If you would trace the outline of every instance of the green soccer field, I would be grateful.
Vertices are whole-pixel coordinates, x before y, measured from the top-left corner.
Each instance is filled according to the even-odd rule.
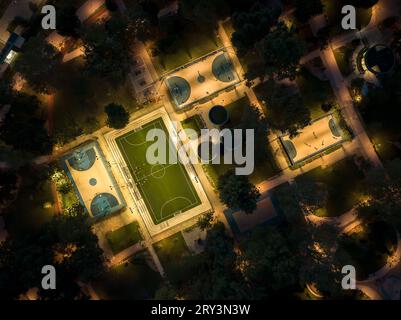
[[[137,130],[132,131],[116,139],[116,143],[145,202],[148,210],[155,224],[158,224],[192,208],[200,204],[201,202],[184,166],[180,162],[175,164],[162,164],[150,165],[146,159],[146,150],[153,142],[146,142],[146,135],[149,130],[157,128],[166,132],[166,142],[169,147],[170,137],[168,131],[162,119],[158,118]],[[171,143],[171,147],[176,152],[174,145]]]

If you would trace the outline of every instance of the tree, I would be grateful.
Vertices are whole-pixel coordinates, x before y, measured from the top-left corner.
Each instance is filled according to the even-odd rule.
[[[255,150],[255,162],[258,164],[262,162],[266,161],[269,156],[268,127],[267,119],[263,113],[258,107],[251,105],[244,107],[242,114],[240,122],[236,127],[236,129],[241,129],[245,131],[246,129],[250,129],[254,130],[254,143],[256,147]]]
[[[243,278],[237,266],[237,255],[234,249],[234,243],[232,238],[228,236],[224,224],[220,222],[216,222],[207,232],[205,242],[204,251],[196,256],[190,256],[186,259],[188,263],[183,266],[182,261],[177,262],[180,272],[186,271],[190,277],[179,282],[173,281],[168,284],[163,284],[157,293],[156,298],[165,299],[177,298],[192,299],[245,299],[251,297],[252,293]]]
[[[10,171],[0,170],[0,208],[6,205],[12,200],[14,199],[16,189],[17,189],[18,176],[17,176],[16,172],[12,171]]]
[[[269,32],[270,28],[276,24],[281,13],[281,8],[275,3],[271,4],[268,6],[257,3],[248,11],[242,11],[234,13],[232,17],[233,25],[235,30],[232,36],[232,44],[236,47],[239,54],[242,55],[254,47],[255,43],[259,41]]]
[[[86,214],[78,214],[76,215],[64,215],[56,216],[36,230],[14,235],[0,245],[0,298],[14,298],[31,288],[40,286],[43,276],[41,270],[44,265],[54,265],[57,271],[57,291],[50,293],[38,292],[43,299],[54,299],[85,298],[75,283],[78,279],[85,283],[96,279],[103,273],[105,260],[103,253],[98,244],[98,238],[92,231],[92,226]]]
[[[72,186],[70,181],[66,174],[63,171],[59,170],[56,169],[52,176],[52,181],[55,183],[57,190],[58,191],[63,194],[66,194],[72,190]]]
[[[401,218],[400,214],[401,208],[401,160],[397,159],[385,163],[384,168],[378,167],[372,167],[367,174],[365,183],[366,187],[366,191],[369,196],[370,200],[361,205],[358,209],[358,214],[361,219],[368,223],[380,219],[396,227],[401,227]]]
[[[115,16],[104,25],[100,24],[92,24],[83,32],[82,37],[84,44],[85,54],[84,54],[86,70],[91,74],[104,78],[110,81],[112,85],[117,86],[125,81],[131,63],[129,54],[132,42],[132,36],[128,34],[126,21],[121,17]]]
[[[278,79],[288,78],[294,80],[297,73],[297,69],[301,58],[306,52],[306,46],[303,40],[300,39],[296,36],[294,28],[288,28],[285,24],[280,22],[270,33],[257,44],[258,49],[262,58],[267,76],[271,78],[275,76]]]
[[[128,124],[129,120],[129,114],[123,106],[113,103],[111,103],[105,107],[105,111],[107,115],[107,125],[112,128],[116,129],[120,129],[125,127]]]
[[[78,202],[71,204],[69,207],[65,208],[63,213],[68,216],[75,217],[80,216],[85,214],[85,210],[83,206]]]
[[[45,121],[38,116],[41,106],[39,101],[35,96],[31,96],[23,93],[17,93],[12,98],[10,111],[6,115],[0,128],[0,138],[7,144],[19,150],[26,151],[34,155],[44,154],[48,154],[52,151],[53,143],[49,136],[45,127]]]
[[[324,207],[326,203],[328,194],[327,188],[325,184],[317,182],[317,181],[305,174],[297,178],[297,189],[300,200],[301,207],[305,212],[309,213],[313,213],[317,210]]]
[[[158,300],[174,300],[176,299],[178,295],[177,291],[169,282],[165,281],[164,281],[157,291],[155,293],[155,299]]]
[[[62,145],[69,142],[77,137],[83,133],[83,129],[77,124],[73,116],[69,114],[67,114],[64,119],[65,119],[63,125],[57,126],[54,131],[54,138],[55,142]]]
[[[193,276],[189,282],[184,285],[183,296],[188,299],[244,299],[249,298],[250,294],[249,289],[244,281],[242,276],[238,271],[236,267],[236,262],[237,258],[234,249],[233,239],[228,236],[223,223],[217,222],[207,232],[205,243],[204,251],[201,256],[194,269]]]
[[[144,42],[153,38],[156,33],[155,22],[157,19],[157,12],[154,14],[150,7],[148,11],[146,11],[143,3],[131,8],[128,12],[128,16],[129,20],[128,25],[128,32],[136,37],[140,41]]]
[[[78,33],[81,26],[81,22],[76,14],[77,9],[73,6],[68,4],[66,5],[62,5],[57,7],[57,31],[60,35],[65,36],[78,37]]]
[[[26,235],[17,239],[7,238],[0,246],[0,297],[3,299],[13,299],[17,298],[19,294],[24,293],[30,288],[39,286],[43,276],[40,271],[44,265],[53,264],[51,248],[46,245],[46,241],[40,238],[36,235]]]
[[[197,222],[197,226],[199,227],[199,229],[203,231],[209,229],[213,224],[214,219],[213,212],[208,212],[203,214],[198,218]]]
[[[268,228],[258,228],[254,230],[249,238],[245,238],[241,243],[241,248],[240,265],[244,265],[244,276],[251,283],[252,291],[254,291],[257,299],[262,299],[272,295],[282,290],[290,287],[296,284],[298,279],[298,258],[283,235],[273,226]]]
[[[323,13],[323,9],[324,7],[321,1],[322,0],[296,0],[295,3],[296,12],[295,10],[296,17],[303,23],[306,23],[310,18],[321,14]]]
[[[57,278],[56,289],[52,290],[46,290],[39,286],[38,295],[40,300],[53,301],[59,301],[64,300],[68,301],[77,300],[87,300],[90,298],[84,294],[81,289],[75,278],[75,275],[71,274],[63,265],[57,267]]]
[[[260,194],[257,188],[249,182],[249,180],[247,176],[236,175],[234,170],[229,170],[223,175],[219,177],[218,182],[218,186],[217,188],[220,194],[220,198],[223,203],[233,210],[241,210],[248,214],[249,214],[255,211],[257,206],[257,202],[260,196]]]
[[[115,1],[116,0],[106,0],[105,3],[107,9],[112,12],[116,12],[118,9],[118,7]]]
[[[226,5],[226,0],[205,0],[201,1],[193,0],[179,0],[179,6],[182,14],[186,19],[190,20],[199,26],[203,27],[207,26],[208,27],[212,26],[213,28],[217,23],[218,19],[224,16]]]
[[[93,280],[100,276],[104,270],[104,258],[103,253],[98,244],[98,238],[92,231],[92,227],[88,219],[87,214],[78,214],[76,215],[67,215],[55,216],[48,224],[43,227],[42,232],[44,238],[50,241],[54,256],[57,263],[62,265],[70,274],[84,282],[88,282]]]
[[[322,294],[326,297],[333,298],[343,298],[346,294],[342,288],[341,283],[342,276],[341,271],[342,266],[336,255],[336,249],[338,246],[338,240],[340,237],[339,231],[337,227],[328,223],[321,223],[323,224],[316,225],[310,224],[307,231],[310,235],[304,248],[301,257],[301,261],[300,276],[303,282],[307,284],[312,285]]]
[[[18,55],[14,64],[14,70],[23,76],[34,90],[40,93],[50,93],[54,87],[54,74],[57,74],[57,69],[61,62],[61,56],[52,45],[50,45],[42,35],[32,37],[26,42],[20,55]]]
[[[12,81],[8,77],[4,77],[0,79],[0,109],[4,106],[10,103],[12,96],[13,96],[12,91]]]
[[[310,124],[311,118],[310,110],[305,106],[301,97],[299,94],[291,94],[285,86],[276,86],[271,82],[268,86],[270,89],[269,93],[266,97],[267,103],[267,121],[271,128],[285,132],[289,132],[291,136],[295,136],[299,130]]]

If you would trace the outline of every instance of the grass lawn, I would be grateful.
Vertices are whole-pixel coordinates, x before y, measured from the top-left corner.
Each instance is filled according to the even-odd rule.
[[[194,130],[197,134],[197,136],[192,136],[192,135],[188,138],[193,139],[195,139],[201,135],[201,129],[205,128],[203,120],[200,115],[195,115],[193,116],[188,118],[182,121],[181,124],[184,130],[185,129],[190,129]]]
[[[248,50],[248,52],[243,56],[238,56],[238,58],[240,62],[243,69],[244,73],[246,73],[249,65],[254,63],[261,64],[262,62],[259,55],[258,55],[256,50],[254,49],[252,50]],[[228,20],[223,23],[223,27],[228,37],[231,39],[233,33],[235,32],[231,19],[229,20]]]
[[[7,211],[9,211],[4,216],[7,228],[11,234],[24,234],[30,231],[35,230],[52,218],[55,213],[50,181],[46,181],[38,186],[28,186],[19,190],[17,198]]]
[[[321,116],[325,113],[321,108],[322,104],[328,101],[331,101],[335,99],[335,97],[329,81],[323,81],[319,79],[309,72],[306,68],[302,68],[301,72],[297,77],[296,81],[300,90],[300,93],[303,99],[306,106],[310,109],[311,113],[312,120],[317,118]]]
[[[221,47],[222,43],[216,36],[215,32],[213,30],[207,31],[200,30],[192,25],[189,25],[184,34],[178,40],[172,53],[161,53],[157,56],[152,57],[153,63],[159,75],[163,74],[189,62]]]
[[[113,268],[104,274],[100,279],[93,283],[93,287],[97,294],[103,299],[126,300],[135,300],[152,299],[161,282],[161,276],[147,265],[143,254],[139,254],[130,259],[129,261]]]
[[[392,160],[396,158],[401,158],[401,151],[397,145],[397,143],[400,139],[401,134],[399,133],[393,132],[383,125],[383,124],[375,122],[371,123],[367,122],[369,135],[371,139],[377,153],[382,161]]]
[[[245,96],[241,98],[225,106],[225,107],[229,114],[229,120],[227,124],[224,126],[227,128],[232,128],[236,126],[240,123],[242,118],[243,112],[250,104],[250,99],[246,96]]]
[[[179,214],[199,205],[201,202],[189,176],[183,164],[179,161],[176,163],[151,165],[147,158],[148,147],[155,143],[152,141],[146,141],[146,135],[152,129],[156,128],[165,131],[165,145],[170,147],[170,153],[177,153],[171,146],[175,145],[170,140],[170,135],[161,117],[142,126],[141,130],[129,132],[117,138],[116,143],[131,173],[148,209],[154,223],[158,224]]]
[[[352,209],[360,200],[363,195],[362,190],[362,186],[364,177],[363,174],[355,164],[352,158],[346,158],[325,169],[319,167],[304,174],[315,180],[326,185],[328,193],[328,197],[326,207],[318,210],[314,213],[319,216],[326,216],[331,217],[338,216]]]
[[[264,159],[264,161],[259,163],[255,163],[255,167],[254,172],[249,176],[250,180],[253,184],[257,184],[263,181],[268,179],[277,174],[278,174],[279,170],[275,161],[272,151],[269,145],[269,153],[268,158]],[[231,103],[225,106],[225,107],[229,112],[230,121],[223,127],[231,129],[239,125],[242,119],[243,113],[245,108],[249,107],[250,101],[246,95],[238,100]],[[203,166],[211,179],[214,185],[217,186],[218,181],[218,177],[222,175],[227,172],[227,171],[236,167],[234,164],[208,164]]]
[[[365,226],[356,227],[359,229],[355,232],[344,237],[340,243],[340,247],[346,251],[351,256],[352,264],[356,267],[357,273],[357,280],[362,280],[367,278],[369,274],[376,272],[385,265],[388,257],[395,251],[397,243],[397,239],[395,231],[393,227],[383,222],[375,222]]]
[[[128,82],[120,86],[114,87],[104,79],[88,75],[83,72],[83,60],[78,58],[62,65],[63,71],[56,75],[55,82],[59,83],[59,89],[55,95],[54,104],[54,122],[55,134],[62,132],[68,136],[78,127],[85,133],[91,133],[101,126],[105,124],[106,116],[104,112],[104,107],[109,103],[113,102],[121,104],[131,112],[140,108],[133,96]]]
[[[341,26],[341,21],[343,17],[341,13],[341,4],[339,1],[325,0],[321,0],[324,5],[324,13],[327,15],[329,23],[331,26],[331,36],[335,36],[344,33],[353,32],[353,30],[344,30]],[[356,25],[358,29],[363,28],[368,25],[371,19],[372,15],[372,8],[366,9],[356,8]]]
[[[192,276],[192,270],[196,269],[197,265],[197,256],[192,256],[183,237],[181,231],[175,234],[158,242],[153,245],[163,267],[167,274],[170,281],[174,283],[179,283],[188,279]]]
[[[343,76],[346,77],[350,75],[353,71],[351,64],[351,61],[352,55],[355,50],[354,46],[348,45],[339,48],[335,50],[334,51],[335,58],[339,68]]]
[[[114,255],[142,240],[142,237],[140,233],[139,226],[138,222],[135,221],[129,224],[128,224],[123,227],[113,231],[106,233],[106,237],[110,246]]]
[[[182,258],[191,254],[181,233],[179,232],[154,244],[154,247],[159,258],[163,266],[168,268],[168,266],[174,264]]]

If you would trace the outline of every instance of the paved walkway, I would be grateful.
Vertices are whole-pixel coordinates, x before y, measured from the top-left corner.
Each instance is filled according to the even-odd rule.
[[[109,262],[109,266],[112,266],[117,265],[123,262],[135,254],[145,249],[141,242],[139,242],[125,249],[112,257]]]
[[[369,276],[367,280],[359,281],[358,280],[357,284],[368,284],[384,277],[392,270],[400,266],[401,258],[401,239],[399,234],[397,231],[397,248],[393,255],[389,257],[386,263],[386,265],[376,272],[370,275]]]
[[[320,51],[320,56],[326,68],[326,72],[339,103],[343,108],[343,114],[345,117],[354,134],[354,139],[359,143],[362,153],[365,158],[370,160],[373,165],[381,166],[381,163],[377,154],[365,130],[359,114],[354,107],[352,98],[348,89],[347,84],[340,71],[335,58],[333,50],[333,46],[332,44],[324,50]],[[322,23],[321,20],[316,19],[312,19],[311,24],[313,25]],[[352,33],[352,35],[343,36],[352,39],[356,33]],[[315,26],[316,30],[323,26]]]
[[[333,152],[314,161],[297,170],[292,170],[287,167],[283,170],[281,175],[265,181],[258,185],[262,194],[283,183],[290,182],[298,175],[322,165],[325,166],[330,165],[348,156],[361,152],[374,163],[379,164],[378,158],[357,114],[352,104],[352,100],[337,65],[331,48],[321,52],[314,52],[309,54],[302,60],[312,59],[320,55],[328,70],[328,75],[337,96],[340,102],[345,108],[346,117],[355,133],[356,139],[348,143],[344,144],[342,148]],[[194,166],[195,170],[199,177],[218,218],[228,225],[223,213],[224,207],[220,201],[216,193],[205,174],[201,166]],[[153,248],[152,243],[179,231],[175,227],[153,238],[145,234],[144,246],[148,249],[160,273],[164,274],[163,268]],[[231,58],[236,68],[239,75],[243,75],[243,69],[221,24],[219,27],[219,34],[225,47],[227,47]],[[163,94],[162,100],[172,120],[178,122],[187,116],[182,114],[177,114],[167,94]],[[140,54],[144,60],[154,79],[156,81],[158,76],[144,45]],[[240,86],[238,92],[246,93],[253,104],[260,106],[253,91],[245,86]],[[348,225],[347,223],[352,220],[350,215],[349,220],[344,218],[343,224]],[[135,251],[137,249],[131,248],[127,252]],[[146,231],[146,227],[141,225],[141,229]],[[88,136],[82,139],[87,140]],[[185,227],[186,226],[181,226],[181,230]],[[78,143],[80,139],[75,142]]]

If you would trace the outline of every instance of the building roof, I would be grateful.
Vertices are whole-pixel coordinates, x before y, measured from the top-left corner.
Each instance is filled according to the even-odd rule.
[[[18,47],[16,48],[21,48],[24,42],[24,38],[20,37],[18,34],[14,33],[12,33],[6,43],[2,50],[0,52],[0,64],[5,63],[8,56],[13,49],[13,48]]]

